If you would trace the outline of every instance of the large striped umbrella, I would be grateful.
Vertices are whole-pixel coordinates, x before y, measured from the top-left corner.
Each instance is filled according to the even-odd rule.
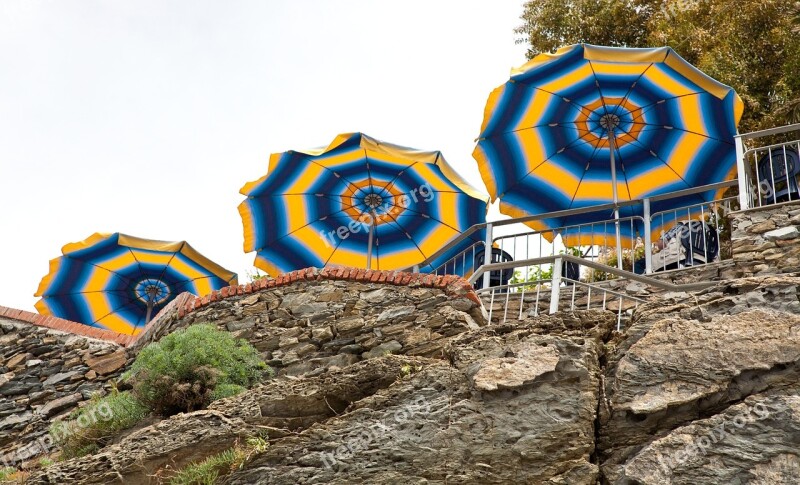
[[[471,187],[455,173],[438,151],[421,151],[386,143],[359,133],[338,135],[329,146],[323,149],[277,153],[271,156],[267,175],[244,186],[240,192],[247,197],[239,206],[244,228],[244,251],[257,251],[255,265],[273,275],[310,266],[338,265],[388,270],[411,267],[424,261],[472,225],[485,222],[488,198]],[[421,270],[429,270],[473,242],[481,242],[486,231],[477,231],[471,238]]]
[[[41,314],[54,316],[127,334],[135,334],[148,322],[151,317],[179,294],[185,291],[201,296],[226,286],[237,284],[237,276],[201,255],[186,242],[171,242],[143,239],[118,233],[110,234],[95,233],[84,241],[67,244],[62,249],[63,256],[50,260],[50,271],[41,281],[35,296],[42,297],[35,305]]]
[[[478,142],[473,154],[492,198],[499,199],[502,212],[516,217],[648,197],[664,193],[716,183],[732,177],[735,171],[734,134],[744,106],[734,90],[712,79],[689,64],[668,47],[642,49],[602,47],[580,44],[562,48],[554,54],[541,54],[513,72],[510,80],[490,93]],[[716,194],[704,193],[690,197],[653,204],[653,211],[709,200]],[[544,221],[530,226],[539,229],[590,221],[584,216]],[[596,219],[641,215],[641,207],[631,207],[620,211],[593,215]],[[594,237],[573,238],[573,244],[602,244],[598,239],[607,237],[599,231]]]

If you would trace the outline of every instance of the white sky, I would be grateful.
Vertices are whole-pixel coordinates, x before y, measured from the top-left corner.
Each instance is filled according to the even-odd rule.
[[[383,140],[422,149],[438,149],[474,185],[485,191],[471,154],[489,91],[507,80],[510,68],[524,63],[525,47],[514,43],[513,28],[519,24],[522,0],[375,1],[331,0],[198,1],[130,0],[1,0],[0,5],[0,304],[32,311],[38,283],[64,244],[84,239],[95,232],[120,232],[145,238],[188,241],[203,254],[246,279],[255,255],[242,252],[242,225],[237,210],[240,186],[265,174],[269,153],[327,145],[339,132],[360,131]]]

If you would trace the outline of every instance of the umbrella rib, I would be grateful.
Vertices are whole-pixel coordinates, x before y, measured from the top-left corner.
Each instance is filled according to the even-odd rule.
[[[587,61],[592,72],[592,76],[593,76],[598,93],[600,97],[602,106],[604,111],[604,115],[608,115],[608,107],[605,98],[601,89],[600,90],[599,82],[598,78],[591,60]]]
[[[105,318],[113,314],[117,313],[122,309],[130,305],[134,304],[139,300],[129,300],[121,305],[114,308],[110,311],[104,315],[93,321],[93,324],[97,324],[101,322]],[[135,323],[131,324],[132,330],[134,330],[138,327],[139,319]],[[130,334],[133,335],[133,332]]]
[[[166,286],[169,287],[164,281],[164,277],[168,268],[171,264],[174,259],[177,255],[186,245],[186,241],[182,241],[181,245],[177,251],[173,252],[168,261],[164,266],[157,280],[158,282],[162,283]]]
[[[672,126],[671,129],[672,129],[699,136],[722,143],[733,145],[731,142],[715,137],[707,135],[680,127]],[[659,125],[650,123],[640,122],[633,122],[633,124],[638,124],[638,125],[654,127],[660,129],[668,130],[667,125]],[[646,130],[649,131],[655,131],[653,130]],[[627,133],[631,136],[627,131]]]
[[[523,176],[519,178],[516,182],[505,189],[498,197],[499,198],[506,194],[510,190],[520,184],[522,180],[526,178],[540,167],[552,159],[552,157],[565,150],[571,148],[586,144],[591,143],[591,141],[583,140],[583,138],[586,134],[581,135],[562,149],[548,156],[541,162]],[[582,143],[575,143],[579,141]]]
[[[121,275],[115,271],[111,270],[100,265],[92,262],[83,260],[84,259],[75,258],[69,255],[62,255],[61,257],[73,260],[81,263],[87,265],[95,267],[101,269],[110,273],[121,280],[127,284],[133,281],[128,278]]]
[[[291,231],[276,239],[273,243],[274,243],[316,222],[319,222],[325,219],[316,219],[305,224]],[[360,210],[357,206],[353,205],[345,206],[344,204],[343,208],[337,211],[329,213],[325,218],[330,217],[337,214],[346,212],[349,209],[355,209]],[[335,202],[340,201],[341,197],[339,196],[331,196],[327,194],[319,194],[323,197]],[[262,250],[266,247],[262,247],[254,250],[257,252]],[[316,194],[306,194],[309,195],[318,195]],[[269,196],[278,196],[270,194]],[[337,197],[340,199],[337,201]],[[362,215],[364,212],[362,210]]]
[[[590,165],[592,160],[593,160],[599,149],[599,146],[595,145],[592,154],[589,158],[583,172],[581,176],[574,192],[571,198],[570,204],[568,208],[572,208],[576,197],[583,179],[588,171]]]
[[[327,266],[332,258],[334,257],[336,251],[337,251],[344,241],[344,239],[342,238],[338,238],[337,237],[338,241],[328,257],[325,261],[323,265],[323,267]]]
[[[444,222],[437,218],[425,213],[408,208],[404,208],[404,210],[407,210],[416,214],[418,214],[424,218],[430,219],[444,226],[449,228],[458,233],[464,232]],[[392,217],[388,210],[386,214]],[[471,239],[475,240],[471,235],[470,237]],[[397,206],[395,203],[391,206]],[[476,240],[476,241],[480,242],[482,240]]]
[[[691,96],[695,96],[709,93],[705,91],[696,91],[668,97],[656,102],[646,105],[640,107],[636,110],[631,111],[631,113],[638,111],[644,111],[645,109],[649,109],[669,101]]]
[[[691,184],[688,182],[673,168],[664,160],[654,152],[653,150],[651,154],[664,165],[668,168],[689,188],[691,188]],[[630,143],[634,143],[638,145],[642,150],[647,150],[647,147],[643,145],[636,139],[632,139]]]
[[[389,216],[392,220],[392,222],[398,226],[408,237],[408,238],[417,249],[422,256],[422,260],[424,261],[429,258],[425,253],[419,246],[414,239],[406,229],[393,217],[390,214]]]
[[[375,187],[371,174],[369,156],[367,155],[367,151],[368,150],[364,149],[364,156],[366,167],[368,178],[369,185],[372,190],[374,191]]]
[[[401,171],[397,172],[390,182],[383,188],[388,191],[389,191],[390,187],[392,187],[402,174],[417,164],[418,162],[415,161],[410,165],[404,167]]]
[[[542,88],[538,86],[525,85],[536,90],[541,91],[548,94],[558,98],[577,108],[581,112],[589,115],[594,112],[588,107],[578,103],[571,99],[566,98],[563,96],[551,91]]]
[[[214,275],[205,275],[194,278],[185,279],[180,281],[175,285],[175,289],[179,289],[183,288],[186,292],[185,288],[188,287],[189,283],[204,279],[211,279],[215,277]],[[176,291],[175,294],[176,296],[180,293]],[[195,295],[198,296],[204,296],[202,295]]]
[[[282,239],[287,237],[296,232],[316,222],[323,220],[324,219],[315,219],[293,230],[288,232],[285,234],[274,240],[271,244],[273,244]],[[333,212],[324,217],[326,218],[346,211],[346,209],[342,209],[335,212]],[[257,252],[266,248],[262,247],[254,250]],[[355,206],[351,206],[347,208],[356,208]]]
[[[335,177],[342,180],[348,184],[356,189],[356,191],[364,191],[354,183],[333,169],[322,164],[317,161],[307,157],[302,157],[301,159],[316,165],[325,170],[327,170],[334,174]]]
[[[633,82],[620,103],[615,106],[613,113],[616,115],[621,105],[622,105],[626,102],[633,91],[634,87],[638,84],[639,81],[654,64],[655,63],[650,63],[640,74],[634,82]]]
[[[537,86],[533,86],[527,85],[528,87],[548,94],[555,97],[559,98],[563,101],[568,103],[580,112],[584,114],[588,117],[593,113],[589,108],[580,104],[575,102],[574,100],[568,99],[560,95]],[[532,127],[528,127],[517,129],[498,132],[494,135],[501,134],[514,133],[525,130],[549,125],[550,123],[543,125],[539,125]],[[482,138],[486,139],[487,137]]]

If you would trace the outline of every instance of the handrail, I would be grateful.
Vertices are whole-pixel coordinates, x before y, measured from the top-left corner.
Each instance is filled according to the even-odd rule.
[[[472,285],[486,271],[492,271],[543,264],[555,264],[557,259],[574,263],[615,275],[670,291],[689,291],[705,289],[718,283],[713,281],[708,281],[680,284],[669,283],[638,274],[567,254],[561,254],[523,260],[488,264],[482,265],[468,280]]]
[[[517,218],[513,218],[484,223],[475,224],[420,263],[415,267],[424,267],[437,259],[479,230],[490,227],[500,227],[513,224],[522,223],[545,219],[564,217],[572,215],[606,210],[613,211],[614,209],[642,204],[645,200],[658,201],[720,189],[737,185],[736,179],[677,191],[645,198],[622,201],[616,204],[610,203],[551,212]],[[476,245],[482,241],[475,241]],[[407,270],[411,270],[410,266]]]
[[[533,235],[545,233],[556,232],[556,233],[567,228],[579,228],[582,226],[597,226],[605,224],[613,225],[616,222],[625,223],[634,220],[644,220],[643,216],[637,215],[626,216],[615,219],[611,218],[594,222],[577,223],[572,225],[540,230],[509,234],[495,237],[495,240],[514,238],[531,234]]]
[[[781,127],[772,128],[744,134],[737,135],[733,138],[738,138],[744,140],[756,138],[798,130],[800,130],[800,123],[790,125],[786,125]]]

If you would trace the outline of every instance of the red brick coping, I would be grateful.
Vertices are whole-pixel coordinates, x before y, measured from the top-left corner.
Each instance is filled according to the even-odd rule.
[[[189,300],[179,311],[179,319],[188,313],[209,305],[211,303],[235,296],[247,294],[266,289],[287,286],[299,281],[342,280],[355,282],[388,284],[400,286],[414,286],[426,288],[438,288],[444,290],[447,295],[457,297],[465,297],[480,305],[481,301],[468,281],[459,276],[453,275],[440,275],[394,271],[370,270],[346,267],[331,268],[327,267],[322,269],[312,267],[294,271],[280,275],[274,279],[265,278],[243,285],[226,287],[207,295]]]
[[[123,346],[128,346],[136,340],[139,336],[122,334],[113,331],[90,326],[48,315],[43,315],[3,306],[0,306],[0,316],[15,320],[26,322],[37,326],[49,328],[60,331],[92,338],[114,342]]]
[[[139,337],[149,333],[149,329],[157,324],[162,316],[171,313],[177,306],[179,319],[188,313],[204,307],[214,302],[267,289],[288,286],[299,281],[341,280],[365,283],[375,283],[443,289],[448,296],[467,298],[480,305],[480,301],[471,285],[463,278],[453,275],[440,276],[429,274],[394,271],[368,270],[356,268],[341,267],[339,268],[310,268],[298,270],[283,274],[274,279],[264,278],[248,284],[226,287],[202,297],[196,297],[188,293],[183,293],[161,310],[151,322],[136,335],[121,334],[113,331],[90,326],[48,315],[42,315],[26,311],[0,306],[0,316],[77,335],[104,340],[128,347],[137,341]]]

